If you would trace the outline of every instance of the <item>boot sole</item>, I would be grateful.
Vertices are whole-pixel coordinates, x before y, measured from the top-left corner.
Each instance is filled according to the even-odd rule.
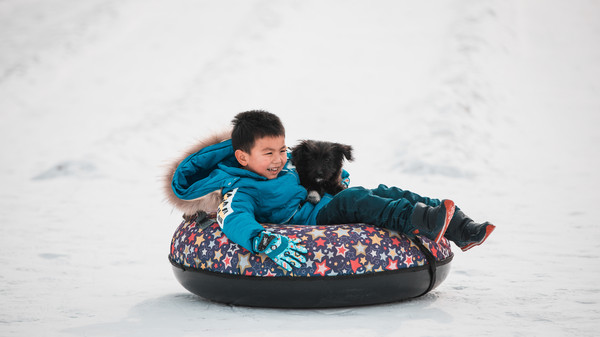
[[[487,226],[486,227],[486,233],[483,239],[477,242],[475,242],[465,245],[467,246],[460,247],[463,252],[464,252],[474,247],[482,244],[489,236],[494,230],[496,226],[491,224]]]
[[[443,237],[454,214],[455,210],[455,205],[453,201],[451,200],[447,200],[447,199],[442,201],[443,204],[445,208],[445,214],[444,225],[436,237],[434,241],[439,244]]]

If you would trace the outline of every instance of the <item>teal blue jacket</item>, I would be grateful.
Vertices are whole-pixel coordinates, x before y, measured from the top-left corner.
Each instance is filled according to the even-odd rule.
[[[234,155],[234,151],[230,140],[207,147],[189,156],[180,163],[173,177],[172,188],[176,196],[184,200],[194,200],[221,188],[225,199],[218,209],[217,220],[225,235],[232,241],[253,252],[252,239],[265,229],[259,223],[295,224],[302,225],[315,225],[317,212],[331,200],[331,195],[325,195],[317,205],[306,202],[307,192],[300,184],[299,176],[290,161],[288,152],[288,161],[276,179],[270,180],[255,173],[241,168]]]

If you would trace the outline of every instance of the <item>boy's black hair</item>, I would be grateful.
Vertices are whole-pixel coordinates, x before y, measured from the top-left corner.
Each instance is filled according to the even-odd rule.
[[[232,135],[232,145],[235,151],[239,149],[249,154],[254,145],[257,138],[285,136],[285,129],[279,117],[269,112],[261,110],[253,110],[239,113],[234,117],[232,122],[233,126]]]

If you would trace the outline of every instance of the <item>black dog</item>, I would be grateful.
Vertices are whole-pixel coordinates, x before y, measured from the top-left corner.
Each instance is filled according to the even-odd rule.
[[[292,164],[295,166],[300,178],[300,183],[308,190],[308,195],[307,200],[314,204],[318,203],[323,195],[327,193],[334,195],[346,188],[346,185],[342,184],[341,179],[342,168],[344,159],[351,161],[353,160],[352,152],[353,150],[351,146],[342,144],[322,141],[304,140],[292,149]]]

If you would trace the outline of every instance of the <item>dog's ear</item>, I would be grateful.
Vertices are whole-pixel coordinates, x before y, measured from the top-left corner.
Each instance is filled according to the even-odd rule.
[[[307,146],[307,141],[304,140],[292,148],[291,155],[291,161],[293,165],[297,165],[297,163],[301,162],[303,157],[304,157],[304,154],[307,150],[308,144]]]
[[[354,160],[353,155],[353,150],[352,146],[343,144],[336,143],[335,145],[338,151],[339,150],[349,162]]]

